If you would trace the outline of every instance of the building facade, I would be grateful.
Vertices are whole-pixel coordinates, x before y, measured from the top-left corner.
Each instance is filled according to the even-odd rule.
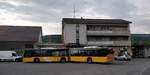
[[[62,35],[57,34],[55,35],[44,35],[43,38],[43,42],[42,43],[38,43],[36,46],[38,47],[36,48],[64,48],[64,44],[62,42]]]
[[[65,45],[66,46],[77,46],[75,47],[84,46],[94,46],[109,47],[113,47],[116,51],[120,49],[127,49],[131,54],[131,44],[130,31],[130,27],[129,25],[131,22],[125,20],[119,19],[86,19],[80,18],[82,19],[76,18],[63,18],[62,23],[62,32],[63,42]]]
[[[41,27],[25,26],[0,26],[0,50],[15,50],[27,48],[34,48],[35,43],[43,42],[42,41],[42,29]]]
[[[57,34],[58,35],[54,34],[56,35],[44,35],[43,38],[43,43],[56,44],[62,44],[62,40],[61,35]]]
[[[150,57],[150,34],[132,34],[131,37],[132,47],[133,57],[138,58]]]

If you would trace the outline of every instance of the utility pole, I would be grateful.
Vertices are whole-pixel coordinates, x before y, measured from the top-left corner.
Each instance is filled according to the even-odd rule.
[[[77,17],[75,15],[76,12],[75,5],[75,4],[73,6],[73,18]]]

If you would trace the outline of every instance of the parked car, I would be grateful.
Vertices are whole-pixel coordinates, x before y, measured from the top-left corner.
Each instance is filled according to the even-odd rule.
[[[18,56],[15,51],[0,51],[0,61],[18,61],[22,59],[22,56]]]
[[[115,57],[115,60],[121,60],[130,61],[131,60],[131,56],[126,52],[125,52],[121,55],[119,55]]]

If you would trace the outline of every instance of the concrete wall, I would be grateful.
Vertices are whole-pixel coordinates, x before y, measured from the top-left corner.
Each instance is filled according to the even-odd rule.
[[[42,43],[42,32],[40,32],[38,40],[38,43]]]
[[[72,43],[76,43],[76,25],[74,24],[64,24],[64,31],[63,36],[64,34],[63,38],[64,36],[64,43],[67,44]]]
[[[150,57],[150,47],[144,47],[144,57]]]
[[[80,24],[79,27],[79,34],[80,44],[82,45],[86,45],[87,43],[87,31],[86,24]]]

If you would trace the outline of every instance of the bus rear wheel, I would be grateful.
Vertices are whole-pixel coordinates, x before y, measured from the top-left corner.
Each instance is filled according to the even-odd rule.
[[[89,64],[93,62],[91,58],[88,58],[87,60],[87,64],[88,62]]]
[[[60,62],[62,63],[66,63],[66,59],[65,58],[61,58]]]
[[[34,63],[39,63],[40,62],[39,58],[35,58],[34,61]]]

